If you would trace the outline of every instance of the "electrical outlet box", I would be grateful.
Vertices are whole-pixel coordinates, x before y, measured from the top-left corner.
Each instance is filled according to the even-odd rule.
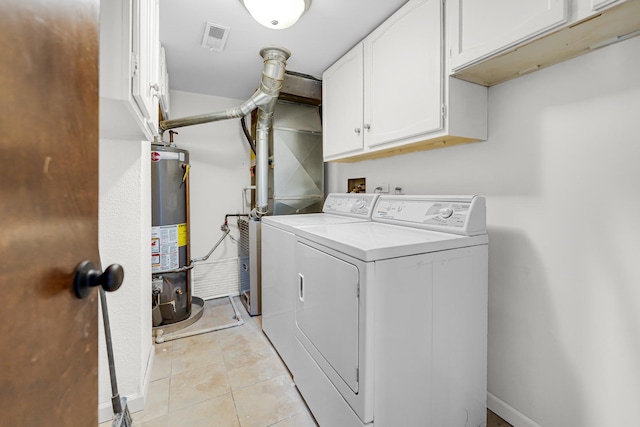
[[[353,179],[348,179],[348,183],[347,185],[348,189],[347,192],[352,193],[366,193],[366,178],[355,178]]]
[[[376,187],[375,190],[376,193],[383,193],[388,194],[389,192],[389,184],[381,184]]]

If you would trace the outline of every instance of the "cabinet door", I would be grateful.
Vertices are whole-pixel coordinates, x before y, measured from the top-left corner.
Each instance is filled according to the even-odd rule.
[[[169,119],[170,104],[169,89],[169,78],[166,61],[165,51],[163,47],[160,47],[159,71],[158,75],[160,92],[159,96],[159,100],[162,118],[165,120]]]
[[[621,0],[591,0],[591,10],[596,11],[597,11],[607,6],[611,5],[615,3],[622,2]]]
[[[157,126],[153,125],[157,122],[157,102],[154,86],[157,82],[159,53],[158,26],[158,0],[133,0],[132,38],[132,58],[133,64],[132,95],[151,133],[157,135]]]
[[[151,106],[151,112],[148,124],[149,129],[152,135],[159,136],[159,103],[162,90],[162,85],[160,75],[160,56],[159,23],[159,0],[149,0],[149,35],[148,48],[150,52],[149,75],[149,94],[150,98],[149,102]]]
[[[470,0],[448,0],[447,8],[450,42],[450,70],[455,71],[505,49],[532,38],[566,22],[568,17],[568,0],[488,0],[481,2]]]
[[[364,135],[366,146],[371,147],[442,129],[442,77],[443,73],[442,60],[443,56],[442,49],[442,4],[440,0],[418,0],[409,3],[390,18],[364,40],[365,56]]]
[[[361,151],[363,147],[362,125],[363,115],[363,51],[362,44],[359,44],[323,73],[323,155],[326,159],[347,153]]]
[[[157,113],[157,101],[150,87],[156,80],[159,44],[158,27],[158,0],[113,0],[100,2],[100,136],[109,139],[149,140],[158,134]]]

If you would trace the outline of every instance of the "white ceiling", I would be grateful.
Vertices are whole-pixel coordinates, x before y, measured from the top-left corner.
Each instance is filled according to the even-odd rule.
[[[160,40],[165,49],[171,89],[246,100],[258,86],[262,70],[262,59],[259,54],[261,49],[268,46],[281,46],[293,53],[287,63],[287,70],[310,75],[320,78],[324,70],[339,58],[403,5],[408,0],[312,0],[310,8],[293,27],[282,30],[267,29],[254,21],[239,0],[160,0]],[[211,51],[201,47],[206,21],[231,28],[224,52]]]

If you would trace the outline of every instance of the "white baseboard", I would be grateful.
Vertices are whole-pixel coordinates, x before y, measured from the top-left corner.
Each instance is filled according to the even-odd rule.
[[[142,387],[141,391],[132,395],[127,395],[127,406],[131,414],[144,410],[148,394],[149,387],[151,380],[152,369],[155,357],[155,347],[151,345],[151,350],[149,355]],[[113,419],[113,409],[110,401],[105,403],[100,404],[98,408],[98,422],[101,423],[109,421]]]
[[[487,407],[514,427],[542,427],[540,425],[503,401],[491,393],[487,393]]]

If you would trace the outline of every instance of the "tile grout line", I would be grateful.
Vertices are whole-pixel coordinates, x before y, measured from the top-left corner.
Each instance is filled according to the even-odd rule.
[[[220,342],[220,350],[222,354],[222,357],[225,369],[225,374],[227,378],[227,382],[229,385],[230,394],[233,404],[236,418],[239,427],[243,426],[242,425],[238,412],[238,408],[237,407],[233,390],[229,376],[229,370],[227,364],[227,359],[224,351],[221,344]],[[237,327],[242,327],[242,325]]]
[[[171,360],[169,376],[169,385],[166,404],[167,410],[167,427],[169,424],[170,417],[171,411],[170,401],[171,395],[171,388],[173,376],[175,353],[174,349],[175,341],[171,343],[170,347],[171,355]]]

